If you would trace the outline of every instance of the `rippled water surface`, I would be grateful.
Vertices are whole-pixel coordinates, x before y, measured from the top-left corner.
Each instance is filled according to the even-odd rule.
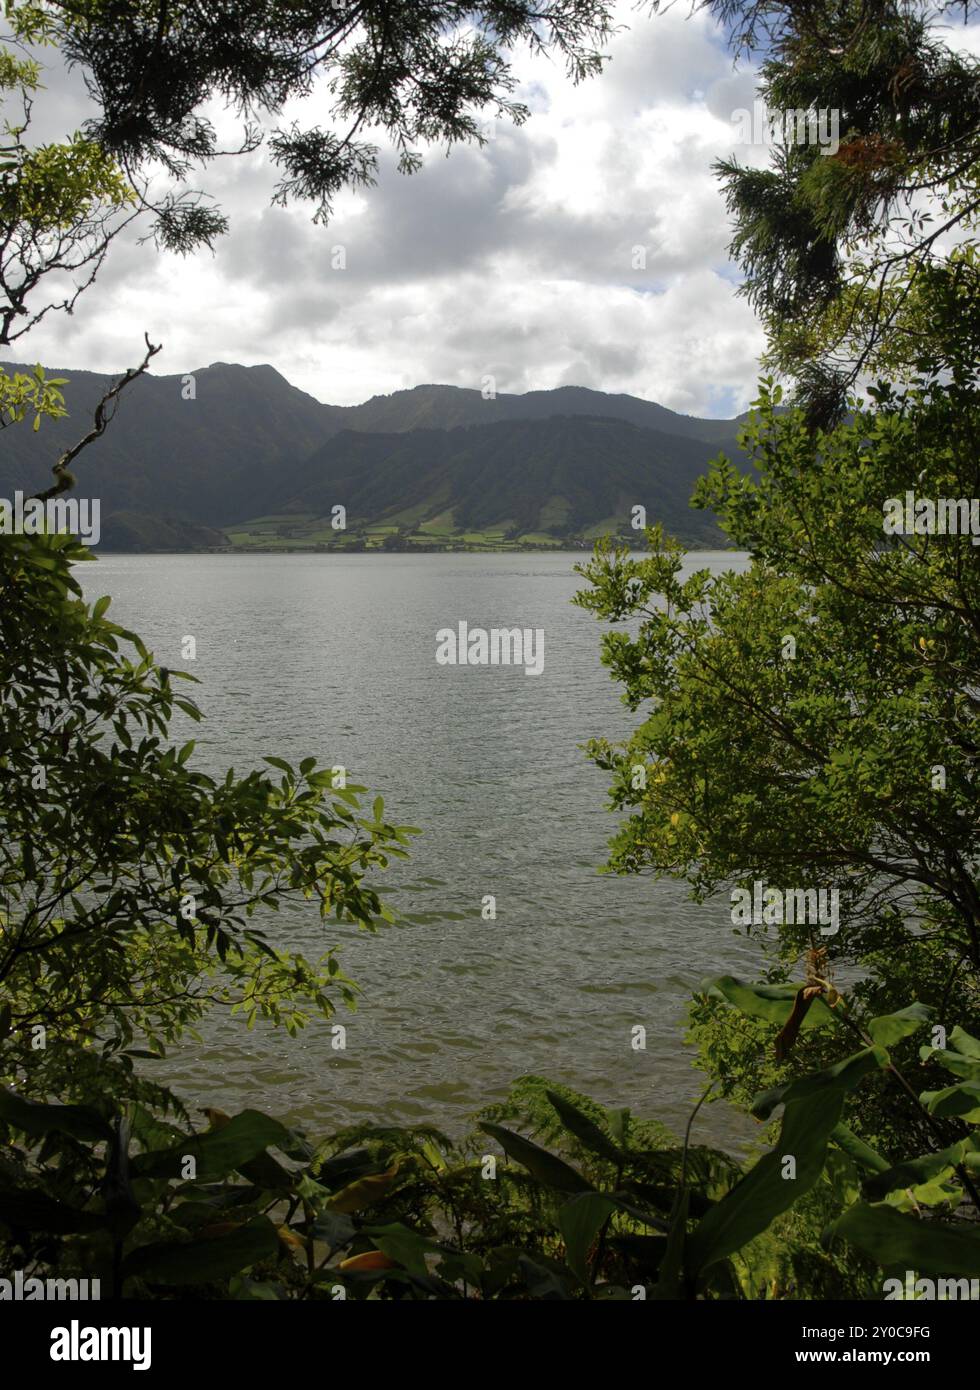
[[[88,597],[111,593],[115,620],[138,629],[162,664],[195,672],[205,724],[174,723],[178,738],[196,737],[199,761],[210,771],[249,769],[266,754],[347,766],[349,778],[383,794],[392,820],[421,827],[409,860],[384,875],[384,896],[411,919],[375,935],[321,923],[314,907],[270,916],[269,932],[309,954],[340,939],[342,965],[364,990],[358,1012],[337,1018],[348,1027],[346,1052],[332,1051],[329,1024],[313,1024],[295,1039],[223,1018],[208,1021],[204,1045],[188,1044],[165,1062],[166,1078],[191,1097],[229,1110],[249,1103],[324,1130],[357,1117],[404,1122],[426,1118],[459,1133],[476,1107],[502,1095],[511,1079],[531,1071],[562,1080],[607,1104],[624,1105],[679,1126],[702,1083],[681,1041],[682,1008],[705,974],[753,969],[755,951],[732,935],[728,900],[693,905],[681,885],[597,874],[616,820],[605,808],[605,778],[579,750],[589,736],[625,734],[631,719],[598,656],[601,626],[569,601],[582,582],[572,569],[579,555],[109,556],[78,570]],[[539,678],[512,668],[438,666],[435,632],[464,618],[472,626],[542,628],[546,662]],[[733,1120],[716,1108],[700,1124],[701,1134],[734,1134]],[[743,557],[701,552],[690,567],[740,568]],[[189,633],[197,639],[197,660],[181,661],[180,642]],[[496,896],[497,920],[481,920],[481,899]],[[646,1051],[632,1050],[631,1029],[646,1027]]]

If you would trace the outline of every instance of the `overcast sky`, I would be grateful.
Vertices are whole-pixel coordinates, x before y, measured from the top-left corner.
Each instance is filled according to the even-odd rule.
[[[214,163],[203,182],[231,217],[231,232],[210,252],[183,259],[131,241],[115,247],[97,286],[81,299],[73,318],[52,317],[8,355],[57,367],[117,371],[140,358],[143,331],[165,346],[154,370],[180,374],[216,361],[272,364],[295,384],[326,403],[347,404],[430,381],[478,388],[488,374],[502,393],[572,384],[640,396],[692,415],[732,416],[752,399],[763,337],[746,302],[735,294],[738,275],[726,256],[730,229],[711,163],[736,151],[744,162],[766,163],[766,150],[741,144],[731,114],[754,103],[756,77],[750,66],[735,68],[718,32],[702,14],[687,19],[684,5],[650,18],[624,3],[618,13],[630,30],[612,40],[606,73],[575,88],[553,61],[518,55],[516,69],[531,117],[521,129],[500,122],[486,147],[429,153],[423,172],[404,178],[386,158],[378,188],[342,198],[328,228],[312,226],[310,208],[270,208],[274,173],[263,153]],[[80,79],[51,71],[43,107],[44,134],[58,139],[86,110]],[[308,124],[333,124],[316,98],[287,113]],[[977,25],[956,42],[980,51]],[[646,269],[633,269],[637,247],[646,248]],[[347,269],[332,269],[338,245],[343,247]]]

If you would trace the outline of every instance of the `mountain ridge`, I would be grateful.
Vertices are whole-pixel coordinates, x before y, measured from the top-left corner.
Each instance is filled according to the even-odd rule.
[[[613,521],[622,534],[627,498],[695,544],[719,543],[713,521],[688,510],[680,495],[722,446],[735,453],[740,417],[727,422],[682,415],[652,401],[575,386],[487,397],[473,388],[426,382],[349,406],[333,406],[294,386],[271,364],[244,365],[217,361],[188,374],[145,374],[126,389],[109,431],[78,459],[79,488],[102,501],[107,547],[126,537],[135,548],[151,548],[155,526],[163,549],[171,549],[184,521],[192,549],[211,531],[230,533],[234,544],[289,544],[289,519],[306,518],[293,538],[303,545],[355,544],[355,538],[318,527],[331,488],[344,492],[328,500],[348,508],[353,529],[370,549],[386,538],[427,542],[451,544],[447,515],[454,529],[539,537],[548,543],[594,533],[596,525]],[[46,487],[56,458],[89,428],[94,407],[115,376],[68,369],[47,369],[49,375],[66,377],[67,419],[43,422],[40,431],[5,429],[0,457],[0,495]],[[274,538],[261,519],[278,517]],[[7,372],[30,368],[2,362]]]

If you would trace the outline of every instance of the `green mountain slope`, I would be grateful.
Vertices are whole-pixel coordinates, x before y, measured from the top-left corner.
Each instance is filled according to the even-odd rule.
[[[101,502],[104,543],[111,548],[172,549],[222,543],[214,527],[230,531],[235,543],[328,544],[346,539],[329,529],[330,506],[344,504],[353,526],[374,527],[374,540],[394,532],[418,542],[473,531],[556,539],[592,535],[599,529],[628,529],[630,508],[639,503],[692,543],[713,544],[719,539],[711,521],[686,506],[693,480],[722,446],[734,453],[737,421],[697,420],[648,401],[572,387],[485,399],[479,391],[432,384],[377,397],[352,408],[326,405],[294,387],[272,367],[216,363],[193,373],[193,399],[185,377],[145,375],[125,392],[109,431],[77,460],[78,493]],[[67,377],[68,419],[45,423],[39,433],[16,428],[0,432],[0,497],[44,488],[57,456],[89,429],[94,406],[113,378],[89,372],[49,369],[49,374]]]
[[[663,434],[616,419],[555,417],[442,430],[418,430],[403,434],[371,434],[343,431],[319,448],[297,474],[280,512],[327,518],[335,505],[346,507],[349,526],[388,523],[422,533],[509,531],[518,534],[583,537],[601,524],[611,530],[629,531],[633,506],[645,506],[650,521],[660,520],[683,539],[713,545],[722,539],[712,520],[688,507],[691,489],[715,449],[702,441]]]
[[[80,457],[75,471],[80,492],[101,499],[103,517],[117,511],[177,516],[215,526],[261,511],[274,478],[310,454],[333,430],[333,411],[291,385],[269,366],[248,368],[219,363],[192,374],[196,399],[183,399],[184,378],[147,376],[134,382],[120,398],[117,414],[107,432]],[[13,490],[48,486],[51,467],[62,450],[89,430],[94,406],[113,379],[99,374],[49,368],[48,373],[70,379],[64,390],[69,418],[44,424],[36,434],[24,428],[5,430],[0,437],[0,495],[9,497]]]
[[[513,420],[536,420],[559,416],[610,417],[673,435],[711,442],[733,440],[736,422],[684,416],[653,402],[621,394],[609,394],[581,387],[565,387],[519,395],[498,393],[493,399],[484,399],[480,391],[444,385],[424,385],[383,396],[376,396],[361,405],[337,412],[337,428],[376,432],[399,432],[404,430],[490,424]]]

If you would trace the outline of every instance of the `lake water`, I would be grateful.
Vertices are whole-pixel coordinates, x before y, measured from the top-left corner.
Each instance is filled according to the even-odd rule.
[[[398,1122],[428,1120],[459,1134],[476,1108],[505,1094],[509,1081],[530,1071],[560,1080],[609,1105],[626,1105],[680,1128],[703,1081],[681,1039],[685,1002],[706,974],[755,972],[756,950],[732,933],[727,897],[699,907],[681,885],[597,874],[616,820],[606,809],[605,778],[579,748],[592,735],[622,736],[632,721],[598,656],[602,625],[569,601],[582,582],[572,569],[584,554],[524,554],[107,556],[77,570],[88,597],[111,594],[113,619],[140,632],[162,664],[193,671],[203,684],[189,688],[207,716],[202,726],[175,719],[175,737],[197,739],[197,761],[209,771],[250,769],[266,754],[347,767],[349,779],[384,795],[389,819],[422,828],[409,859],[380,878],[381,893],[406,920],[375,935],[321,921],[314,905],[269,916],[269,934],[311,955],[340,940],[342,966],[364,990],[357,1013],[337,1015],[348,1031],[346,1051],[333,1051],[329,1024],[313,1023],[296,1038],[224,1017],[207,1021],[204,1045],[186,1043],[155,1073],[193,1100],[231,1110],[250,1104],[324,1132],[355,1119]],[[437,665],[435,633],[462,620],[473,626],[539,628],[545,632],[545,670],[537,677],[516,668]],[[700,1138],[735,1138],[744,1128],[729,1111],[715,1105],[697,1123]],[[689,567],[742,568],[741,555],[697,552]],[[482,921],[480,904],[487,893],[496,896],[497,920]],[[196,637],[197,660],[181,661],[181,639]],[[630,1046],[634,1025],[646,1028],[646,1051]]]

